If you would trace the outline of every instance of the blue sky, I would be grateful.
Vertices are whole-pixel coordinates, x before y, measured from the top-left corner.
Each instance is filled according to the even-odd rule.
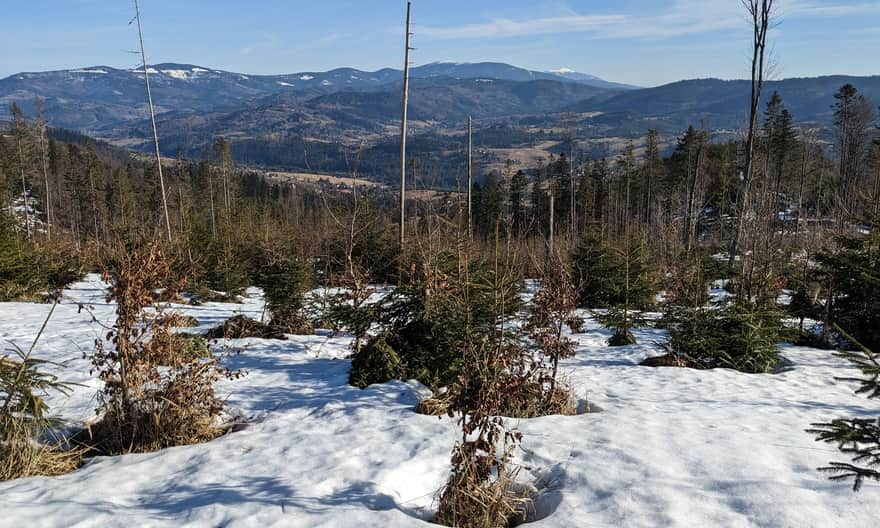
[[[612,80],[648,86],[694,77],[742,78],[748,73],[749,29],[740,0],[414,0],[414,65],[438,61],[499,61],[539,70],[568,68]],[[366,69],[401,66],[405,0],[141,0],[149,63],[182,62],[246,73],[289,73],[349,66]],[[136,30],[128,24],[133,15],[133,0],[4,0],[0,25],[0,78],[21,71],[36,71],[98,65],[130,68],[139,62],[129,51],[137,47]],[[771,34],[775,78],[831,74],[880,75],[880,0],[777,0],[781,22]]]

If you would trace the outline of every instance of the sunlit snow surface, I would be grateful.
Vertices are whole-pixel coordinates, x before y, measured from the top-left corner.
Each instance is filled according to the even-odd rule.
[[[869,482],[858,495],[845,484],[828,482],[813,468],[841,458],[832,446],[817,444],[804,430],[810,423],[848,415],[877,415],[878,404],[854,395],[852,386],[835,382],[832,378],[854,373],[830,352],[787,346],[784,353],[795,367],[777,376],[741,374],[725,370],[654,369],[635,365],[644,357],[658,354],[663,332],[649,329],[634,332],[642,344],[613,350],[603,345],[609,334],[589,320],[575,358],[565,362],[565,370],[580,398],[588,398],[594,414],[509,421],[525,433],[517,458],[524,468],[519,477],[540,489],[535,526],[548,527],[864,527],[875,526],[880,505],[880,486]],[[317,336],[293,337],[290,341],[238,340],[217,344],[215,352],[228,355],[227,366],[248,372],[242,380],[220,382],[219,391],[228,398],[229,412],[246,415],[252,422],[246,429],[206,444],[169,449],[155,453],[93,459],[81,470],[59,478],[32,478],[0,483],[0,527],[269,526],[316,527],[427,526],[434,494],[447,477],[450,450],[457,436],[454,420],[416,415],[419,384],[395,382],[360,390],[347,386],[349,338],[319,332]],[[104,304],[104,285],[92,275],[67,291],[36,350],[37,357],[69,363],[60,373],[64,380],[79,383],[70,397],[50,397],[53,410],[74,426],[93,419],[97,384],[88,374],[89,364],[82,357],[106,331],[78,303],[92,305],[94,316],[106,326],[112,321],[113,307]],[[49,309],[48,305],[0,303],[0,339],[27,348]],[[258,291],[252,290],[242,304],[211,303],[182,310],[200,320],[200,332],[239,312],[258,319],[263,309]]]

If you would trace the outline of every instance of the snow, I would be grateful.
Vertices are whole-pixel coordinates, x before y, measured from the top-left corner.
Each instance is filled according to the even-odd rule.
[[[302,75],[301,77],[300,75],[300,80],[306,81],[313,80],[314,78],[313,76],[309,75]]]
[[[281,81],[277,81],[277,84],[281,86],[292,87],[296,86],[293,84]]]
[[[212,71],[210,70],[198,67],[193,67],[191,70],[192,72],[197,73],[209,73]]]
[[[825,351],[786,345],[783,352],[795,366],[779,375],[748,375],[726,370],[701,371],[636,366],[641,359],[658,353],[665,332],[652,329],[635,330],[640,345],[611,349],[604,345],[610,334],[589,318],[584,333],[573,336],[578,342],[577,355],[562,366],[580,398],[586,398],[594,412],[585,415],[509,421],[525,434],[517,459],[524,466],[519,478],[538,487],[536,527],[604,526],[874,527],[880,503],[880,486],[867,482],[861,494],[853,494],[847,484],[829,482],[813,468],[841,458],[833,446],[816,443],[803,429],[813,422],[840,416],[877,413],[870,401],[853,394],[853,387],[833,380],[850,372],[844,361]],[[168,449],[155,453],[93,459],[77,472],[54,478],[32,478],[0,483],[4,506],[0,526],[325,526],[428,526],[434,494],[447,478],[450,451],[457,436],[454,420],[417,415],[413,409],[424,388],[415,382],[378,384],[362,391],[347,385],[349,338],[320,331],[317,335],[293,337],[288,341],[230,340],[217,348],[228,351],[227,366],[248,372],[243,379],[218,383],[218,390],[228,398],[229,413],[241,413],[252,421],[245,429],[205,444]],[[97,386],[82,355],[105,330],[77,307],[81,303],[92,305],[96,319],[108,323],[114,310],[103,302],[105,285],[93,274],[67,291],[35,352],[39,357],[68,363],[60,373],[65,380],[80,383],[70,397],[50,396],[53,411],[75,426],[92,418]],[[50,307],[46,304],[4,303],[0,305],[0,338],[27,348]],[[238,312],[259,319],[263,305],[258,290],[249,290],[242,303],[179,307],[200,320],[199,332]]]
[[[185,70],[173,69],[163,70],[161,72],[173,78],[180,80],[188,80],[190,77],[190,71]]]
[[[143,68],[136,68],[129,71],[132,73],[137,74],[143,75]],[[150,67],[147,70],[148,74],[156,74],[160,73],[159,71],[154,68]]]
[[[327,80],[323,80],[321,83],[322,86],[331,86],[333,83],[331,81]]]
[[[567,74],[576,73],[576,71],[572,69],[564,67],[554,70],[550,70],[550,73],[563,74]]]

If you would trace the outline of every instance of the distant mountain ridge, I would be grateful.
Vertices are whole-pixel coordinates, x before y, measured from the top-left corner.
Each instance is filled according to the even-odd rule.
[[[466,117],[473,115],[495,149],[549,149],[563,139],[562,126],[574,113],[580,138],[634,138],[653,128],[672,140],[690,125],[702,126],[727,136],[746,125],[749,81],[709,79],[686,80],[651,88],[636,88],[607,81],[565,68],[541,72],[499,63],[434,63],[412,68],[410,107],[412,147],[424,155],[455,156]],[[162,150],[173,155],[179,145],[190,155],[200,155],[213,139],[223,134],[248,154],[248,162],[300,170],[317,164],[316,160],[294,159],[289,150],[305,150],[315,159],[322,151],[326,170],[341,169],[328,161],[343,148],[367,145],[383,161],[373,165],[376,175],[393,170],[399,124],[402,72],[391,68],[368,72],[351,68],[278,75],[249,75],[187,64],[169,63],[150,66]],[[45,116],[53,127],[74,130],[130,148],[147,149],[151,136],[141,70],[95,67],[39,73],[21,73],[0,80],[0,120],[8,119],[11,103],[21,104],[28,116],[34,116],[37,96],[45,101]],[[764,99],[777,90],[798,123],[815,123],[827,130],[832,120],[833,94],[847,82],[880,105],[880,77],[827,76],[767,82]]]
[[[697,126],[701,124],[710,129],[743,127],[746,123],[750,89],[750,82],[746,80],[724,80],[708,78],[681,81],[661,86],[618,93],[602,100],[588,99],[570,106],[565,109],[576,113],[598,112],[603,114],[602,120],[624,119],[624,114],[642,123],[644,128],[658,128],[668,130],[680,130],[691,124]],[[880,105],[880,76],[863,77],[838,75],[809,78],[795,78],[765,82],[763,90],[765,104],[773,92],[779,93],[786,107],[793,115],[797,122],[809,122],[824,126],[829,125],[833,117],[834,93],[845,84],[852,84],[864,95],[874,102],[874,106]]]
[[[339,68],[324,72],[303,72],[274,75],[251,75],[181,63],[163,63],[150,66],[150,75],[158,113],[187,111],[204,112],[226,109],[232,110],[257,99],[278,94],[303,102],[312,98],[339,92],[371,92],[387,90],[389,85],[401,82],[403,71],[387,68],[371,72],[350,68]],[[0,80],[0,118],[8,118],[10,103],[17,102],[28,113],[34,112],[34,101],[38,96],[45,101],[47,112],[56,126],[94,133],[109,125],[144,118],[143,74],[140,69],[120,69],[102,65],[81,68],[44,72],[22,72]],[[517,82],[549,80],[605,89],[625,90],[633,87],[606,81],[583,74],[576,76],[528,70],[500,63],[433,63],[411,69],[412,79],[487,79]]]

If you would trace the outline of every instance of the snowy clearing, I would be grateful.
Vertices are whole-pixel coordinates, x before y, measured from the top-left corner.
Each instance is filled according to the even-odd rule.
[[[834,446],[816,443],[804,430],[811,422],[876,413],[870,401],[853,394],[853,386],[832,379],[852,372],[845,362],[824,351],[786,345],[783,353],[795,366],[779,375],[749,375],[726,370],[703,371],[636,366],[645,357],[659,354],[664,332],[650,328],[634,331],[641,344],[615,349],[604,346],[610,334],[590,319],[578,340],[578,354],[563,365],[580,398],[588,398],[593,414],[509,421],[525,433],[516,459],[524,467],[519,477],[538,486],[536,527],[610,526],[643,527],[872,527],[880,510],[880,486],[870,482],[856,495],[846,483],[830,483],[814,469],[841,456]],[[77,472],[56,478],[30,478],[0,483],[3,509],[0,526],[205,526],[428,526],[434,494],[445,481],[457,429],[453,419],[418,415],[413,411],[423,389],[416,383],[393,382],[359,390],[347,385],[349,338],[321,332],[284,341],[231,340],[214,347],[215,353],[229,352],[227,366],[248,372],[244,379],[221,382],[220,393],[228,397],[228,412],[242,414],[252,421],[245,429],[205,444],[174,448],[148,454],[93,458]],[[97,385],[83,356],[105,332],[78,303],[92,304],[96,318],[109,326],[114,308],[104,303],[104,285],[93,274],[67,291],[36,350],[39,358],[68,362],[59,375],[66,381],[80,383],[70,397],[50,397],[51,410],[75,427],[93,418]],[[50,306],[37,304],[4,303],[0,305],[0,339],[28,348]],[[263,308],[258,291],[251,290],[242,304],[209,303],[180,309],[199,319],[199,333],[240,312],[258,319]]]

